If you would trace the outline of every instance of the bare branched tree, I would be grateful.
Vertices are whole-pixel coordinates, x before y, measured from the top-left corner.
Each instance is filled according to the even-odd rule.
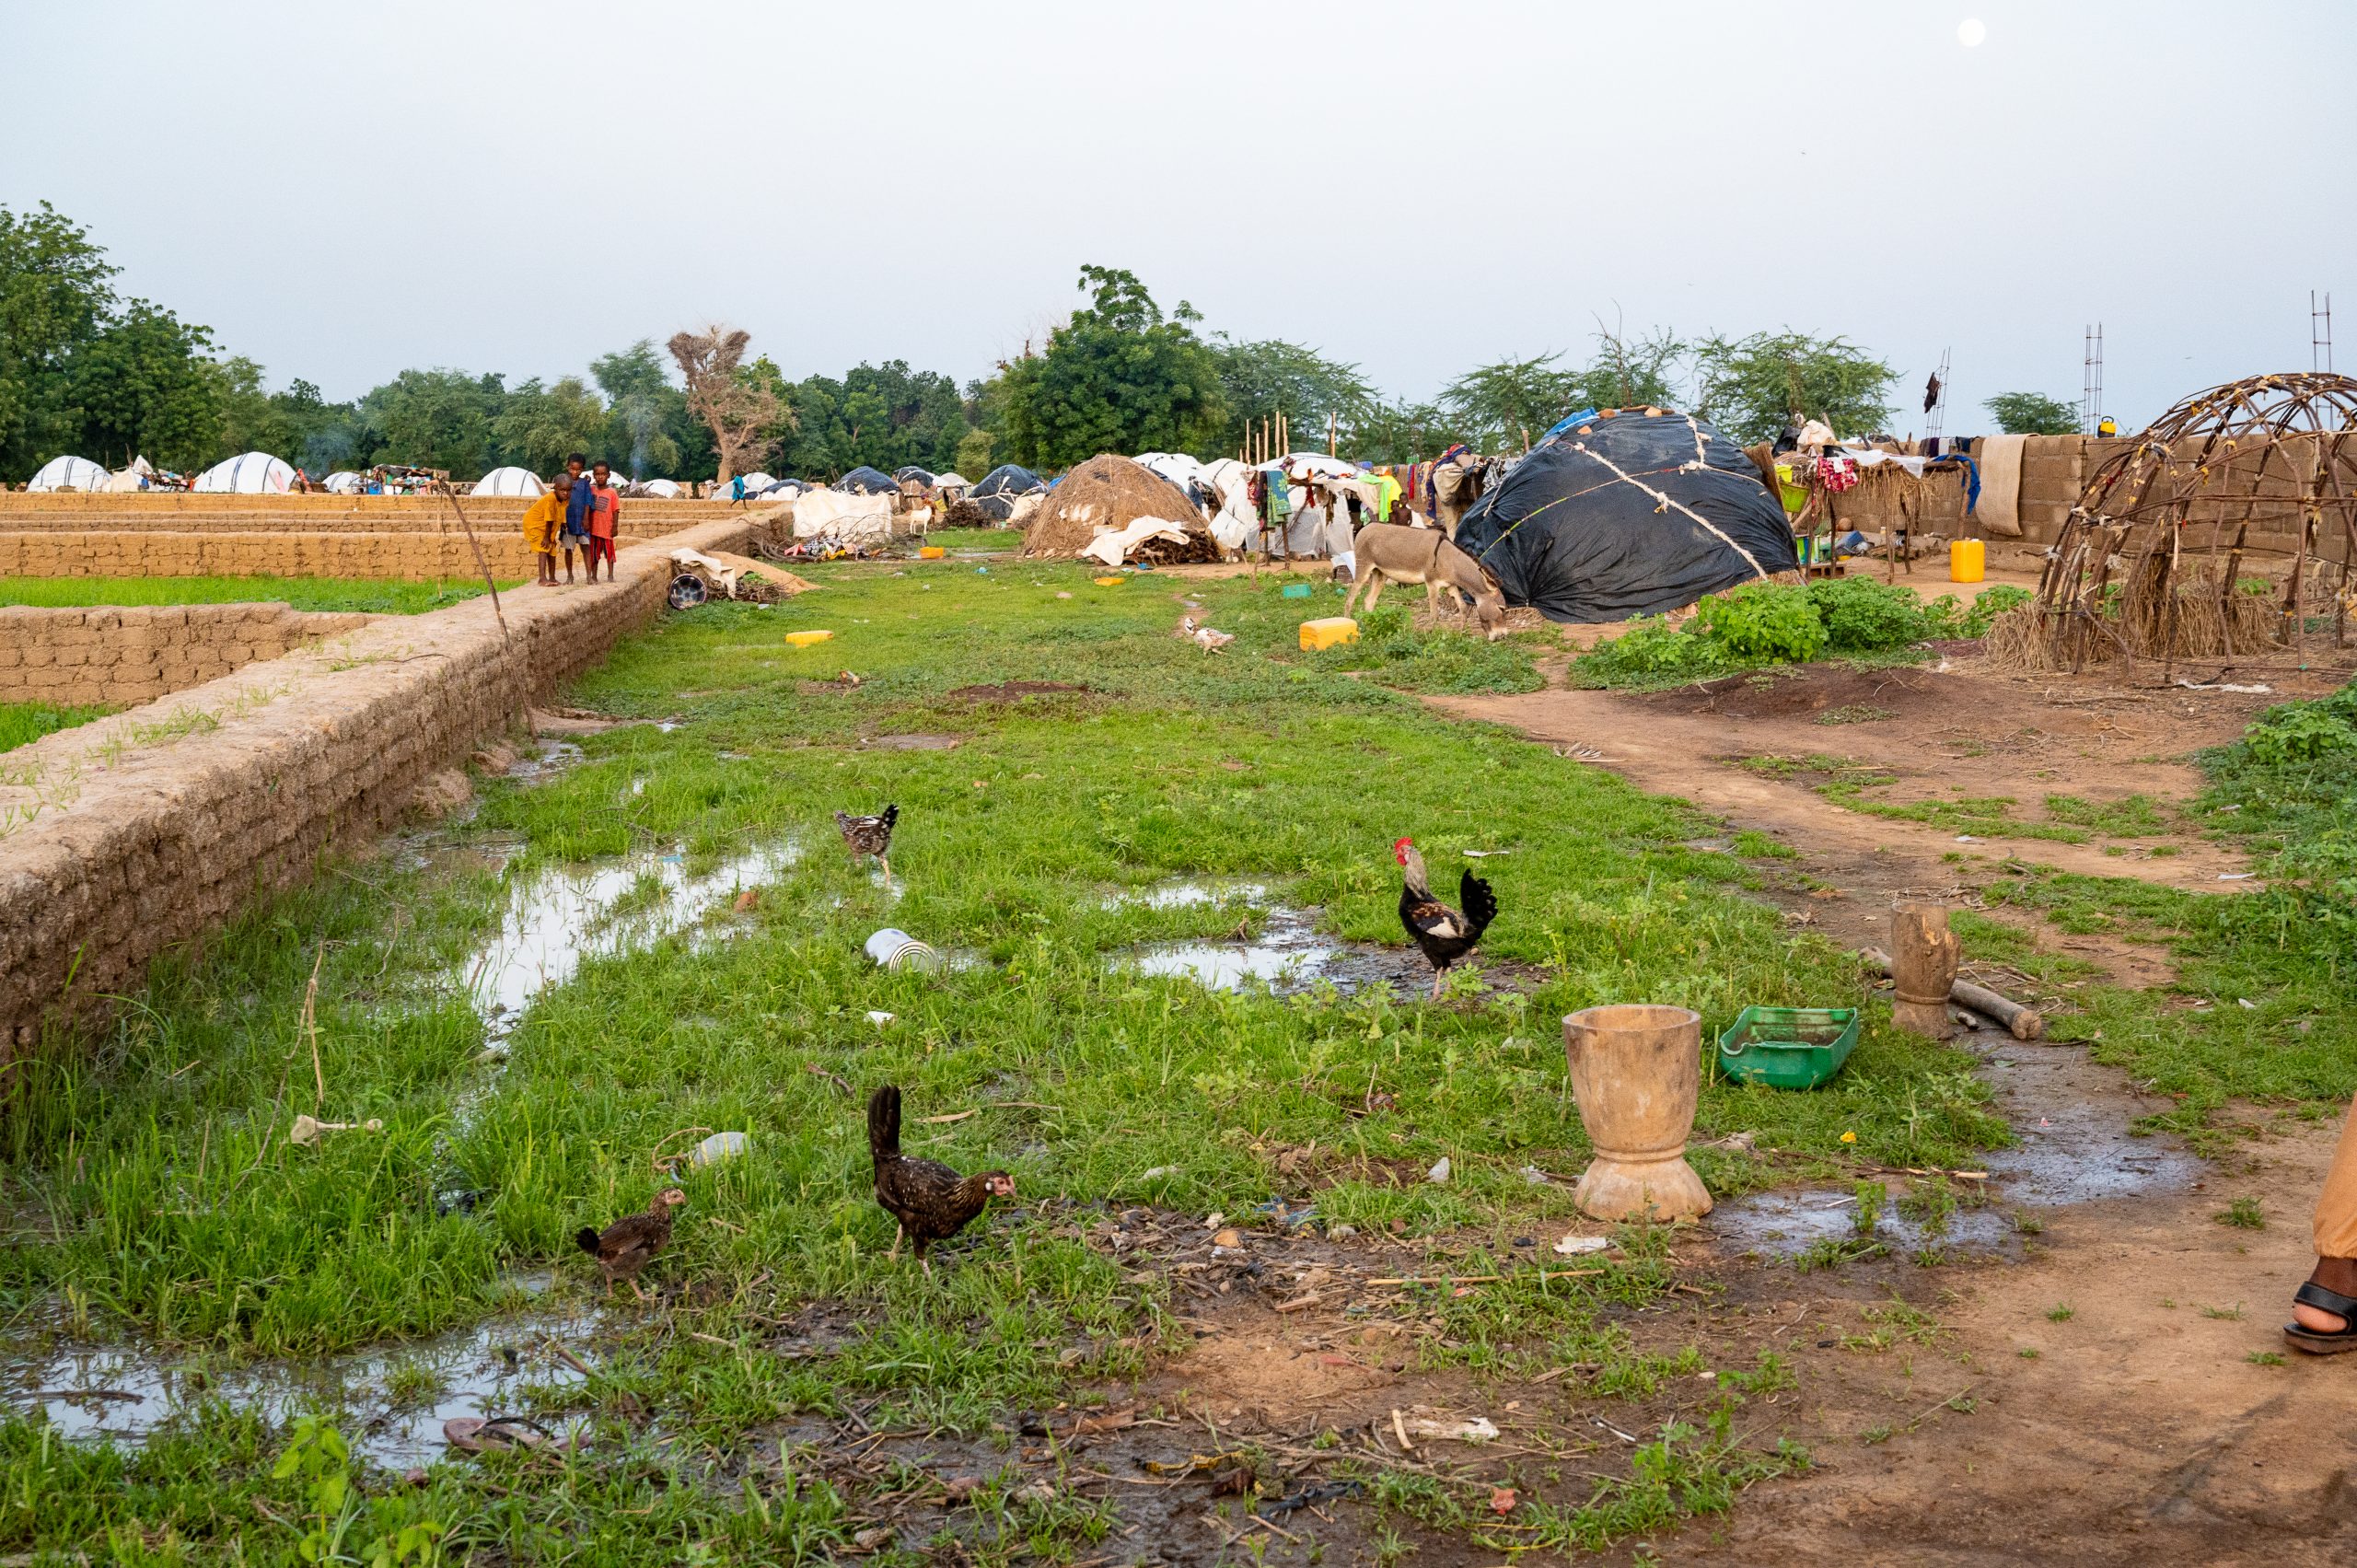
[[[715,322],[700,332],[675,332],[667,345],[682,376],[689,411],[712,430],[718,457],[718,481],[725,482],[746,467],[758,465],[775,441],[772,432],[782,424],[791,426],[794,418],[773,388],[745,373],[742,362],[750,334]]]

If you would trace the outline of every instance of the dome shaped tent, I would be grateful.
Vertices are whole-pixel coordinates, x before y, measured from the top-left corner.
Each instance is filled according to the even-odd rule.
[[[62,490],[92,492],[105,489],[111,476],[101,465],[80,457],[68,455],[53,458],[35,473],[26,488],[31,492],[52,492]]]
[[[821,487],[810,482],[799,478],[789,477],[773,480],[758,493],[766,497],[791,499]],[[749,494],[753,494],[749,488]]]
[[[777,482],[774,477],[761,471],[742,475],[742,494],[751,496],[763,492]],[[736,481],[732,480],[718,484],[713,494],[717,496],[727,497]]]
[[[936,477],[933,472],[916,465],[907,465],[893,470],[892,479],[904,485],[912,482],[921,486],[933,486],[936,482]]]
[[[325,490],[331,494],[343,494],[362,493],[365,487],[365,475],[350,470],[338,470],[328,475],[323,483]]]
[[[1701,420],[1681,414],[1629,412],[1591,421],[1536,447],[1467,513],[1455,540],[1496,574],[1510,604],[1536,606],[1550,621],[1600,623],[1678,609],[1706,594],[1798,568],[1794,541],[1779,501],[1769,494],[1750,459]]]
[[[966,499],[1000,522],[1006,521],[1013,514],[1016,501],[1023,495],[1045,491],[1047,486],[1038,474],[1014,464],[1003,464],[993,469],[970,491]]]
[[[199,474],[190,487],[196,493],[256,494],[288,493],[294,477],[294,469],[282,459],[262,452],[248,452],[217,464]]]
[[[539,478],[528,470],[516,466],[505,466],[490,470],[477,482],[470,492],[471,495],[490,497],[537,497],[545,493],[546,487]]]
[[[831,488],[842,493],[869,494],[898,494],[900,488],[898,481],[872,467],[863,465],[849,471],[835,482]]]
[[[682,488],[675,482],[666,479],[658,478],[644,482],[638,488],[650,497],[664,499],[677,499],[683,494]]]

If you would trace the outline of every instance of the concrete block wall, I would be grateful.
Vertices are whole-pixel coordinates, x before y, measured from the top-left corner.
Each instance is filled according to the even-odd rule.
[[[324,638],[358,630],[377,618],[366,614],[300,612],[283,603],[89,609],[0,607],[0,703],[41,703],[57,706],[131,706],[224,677],[256,661],[275,659]]]
[[[671,576],[664,544],[624,550],[615,583],[506,596],[505,629],[487,597],[420,616],[378,618],[324,650],[299,651],[11,751],[0,778],[0,1063],[31,1045],[45,1024],[139,986],[149,960],[170,947],[200,940],[260,900],[308,878],[323,852],[380,833],[398,820],[419,784],[517,720],[526,706],[602,657],[618,638],[655,619]],[[747,525],[718,520],[689,530],[676,542],[707,550],[741,547]]]

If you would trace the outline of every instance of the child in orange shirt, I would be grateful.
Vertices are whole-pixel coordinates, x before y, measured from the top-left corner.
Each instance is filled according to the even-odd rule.
[[[539,585],[556,586],[555,561],[558,534],[564,519],[566,497],[562,486],[568,482],[560,480],[559,485],[552,486],[534,501],[524,516],[522,525],[525,540],[535,558]]]
[[[597,581],[597,566],[601,554],[607,565],[607,581],[614,581],[616,539],[621,513],[619,491],[612,483],[610,466],[601,460],[593,467],[592,508],[585,553],[590,583]]]

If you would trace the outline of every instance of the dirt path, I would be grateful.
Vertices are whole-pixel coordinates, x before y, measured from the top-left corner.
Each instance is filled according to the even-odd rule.
[[[2165,840],[2171,854],[2153,855],[2154,840],[2063,842],[1980,833],[1962,843],[1958,830],[1847,811],[1812,788],[1827,775],[1800,771],[1782,777],[1736,764],[1736,759],[1836,756],[1898,778],[1873,797],[1898,804],[1961,797],[2013,796],[2023,819],[2039,819],[2043,796],[2063,795],[2102,806],[2137,796],[2181,803],[2200,786],[2190,754],[2235,737],[2272,697],[2215,691],[2140,692],[2001,679],[1960,670],[1901,669],[1864,672],[1813,665],[1790,675],[1730,679],[1661,692],[1621,694],[1555,687],[1530,694],[1433,697],[1430,703],[1451,715],[1502,724],[1657,794],[1682,797],[1743,829],[1770,834],[1799,854],[1798,867],[1841,896],[1819,898],[1803,912],[1831,938],[1848,945],[1882,942],[1892,898],[1952,895],[2009,855],[2086,875],[2132,877],[2193,890],[2231,891],[2243,857],[2186,832]]]
[[[1804,1276],[1739,1260],[1741,1226],[1726,1210],[1704,1225],[1723,1237],[1724,1277],[1760,1294],[1739,1317],[1703,1308],[1669,1332],[1740,1340],[1754,1320],[1800,1365],[1801,1387],[1781,1429],[1816,1454],[1815,1473],[1756,1489],[1729,1519],[1655,1544],[1667,1561],[1917,1563],[2115,1562],[2284,1563],[2343,1560],[2357,1541],[2346,1432],[2357,1412],[2357,1365],[2281,1354],[2289,1295],[2312,1264],[2305,1218],[2338,1130],[2293,1122],[2184,1181],[2039,1210],[2043,1228],[2014,1260],[1939,1271],[1938,1333],[1875,1352],[1858,1350],[1860,1267]],[[2257,709],[2290,694],[2121,691],[1956,670],[1805,673],[1631,697],[1556,688],[1522,696],[1433,699],[1446,713],[1500,724],[1790,845],[1809,875],[1842,894],[1794,906],[1845,945],[1880,939],[1895,896],[1966,896],[2006,853],[2061,868],[2225,893],[2243,863],[2224,849],[2180,831],[2168,856],[2026,839],[1960,845],[1954,830],[1845,812],[1816,793],[1808,774],[1781,778],[1722,762],[1736,756],[1837,754],[1899,776],[1884,798],[2067,794],[2101,804],[2138,794],[2178,803],[2199,786],[2189,754],[2238,735]],[[2032,1116],[2063,1144],[2137,1113],[2120,1075],[2057,1047],[2022,1046],[2085,1125]],[[2165,958],[2127,944],[2061,939],[2041,929],[2040,941],[2079,948],[2131,985],[2165,981]],[[2214,1218],[2234,1196],[2262,1199],[2266,1229],[2232,1228]],[[2093,1181],[2138,1156],[2107,1148],[2094,1162]],[[1875,713],[1862,722],[1817,723],[1844,709]]]

